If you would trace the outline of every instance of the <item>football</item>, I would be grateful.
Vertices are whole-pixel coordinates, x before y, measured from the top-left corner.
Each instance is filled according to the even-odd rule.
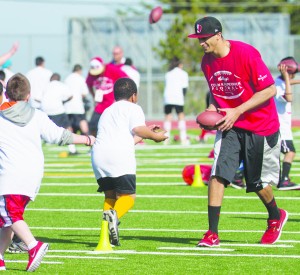
[[[279,67],[282,63],[283,64],[287,66],[287,72],[290,74],[294,74],[300,71],[300,64],[298,64],[295,60],[291,58],[292,59],[288,59],[281,61],[278,65]]]
[[[204,111],[197,116],[196,121],[200,126],[202,128],[209,130],[216,130],[217,128],[217,127],[216,123],[225,116],[215,111]],[[219,123],[218,127],[220,125]]]
[[[150,13],[149,16],[149,23],[152,24],[153,24],[159,21],[161,18],[163,14],[163,10],[162,9],[160,6],[156,6],[158,7],[153,8]]]

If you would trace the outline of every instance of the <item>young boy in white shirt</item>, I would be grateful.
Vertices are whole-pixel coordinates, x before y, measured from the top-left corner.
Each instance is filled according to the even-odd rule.
[[[93,147],[91,156],[94,173],[99,186],[98,192],[104,192],[105,198],[103,212],[103,219],[108,221],[109,230],[111,238],[112,245],[119,245],[118,224],[121,217],[128,212],[134,204],[136,189],[136,167],[135,150],[134,145],[144,139],[150,139],[159,142],[163,141],[169,137],[165,136],[166,131],[159,131],[159,127],[152,125],[147,127],[145,123],[145,117],[142,108],[137,104],[137,87],[134,81],[129,78],[119,78],[114,85],[114,95],[116,102],[106,109],[101,116],[98,125],[98,129],[96,141]]]
[[[5,94],[9,101],[0,105],[0,229],[0,270],[5,270],[4,254],[11,241],[11,237],[14,232],[28,247],[29,261],[26,270],[31,272],[37,269],[48,249],[49,245],[35,239],[23,217],[23,214],[28,203],[34,200],[39,190],[43,175],[44,165],[44,158],[41,139],[49,143],[55,143],[59,145],[72,144],[85,144],[89,146],[93,145],[96,137],[90,136],[76,135],[65,129],[54,124],[45,113],[30,106],[28,102],[30,95],[30,84],[27,78],[21,74],[16,74],[8,81]]]

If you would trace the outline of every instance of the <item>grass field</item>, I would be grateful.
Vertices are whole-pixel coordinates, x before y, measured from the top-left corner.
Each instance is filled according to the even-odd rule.
[[[99,240],[103,200],[103,195],[96,192],[97,186],[92,171],[87,147],[78,147],[81,154],[64,158],[57,157],[65,148],[54,146],[44,146],[45,158],[45,175],[37,200],[29,204],[25,217],[35,236],[42,241],[50,243],[50,249],[36,273],[45,274],[222,274],[300,274],[300,191],[282,191],[274,190],[278,205],[289,212],[289,219],[284,229],[279,242],[274,245],[266,246],[260,245],[259,241],[266,227],[267,214],[263,206],[254,194],[248,194],[243,190],[227,188],[225,193],[220,220],[219,234],[222,245],[218,248],[195,248],[196,244],[208,228],[207,215],[207,187],[199,188],[188,186],[183,182],[181,174],[183,168],[188,164],[211,163],[207,156],[212,147],[213,138],[211,138],[204,145],[194,141],[192,145],[184,147],[175,144],[168,146],[151,143],[137,146],[136,151],[138,167],[137,178],[137,197],[135,207],[121,219],[120,232],[121,246],[113,249],[111,253],[96,253],[94,250]],[[27,255],[23,254],[14,255],[6,253],[6,265],[8,274],[18,274],[24,271],[27,264]],[[292,180],[300,183],[300,155],[298,155],[291,171]],[[300,137],[295,130],[295,145],[300,153]],[[194,136],[196,131],[191,131],[189,135]]]

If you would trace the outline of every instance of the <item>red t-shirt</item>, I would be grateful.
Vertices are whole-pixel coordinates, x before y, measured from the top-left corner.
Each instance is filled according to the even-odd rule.
[[[254,93],[258,92],[274,84],[274,80],[269,70],[263,61],[259,52],[252,46],[242,42],[229,40],[231,47],[228,56],[221,58],[217,58],[210,54],[204,54],[202,61],[201,66],[208,83],[210,91],[214,99],[221,108],[235,108],[248,100],[252,97]],[[279,123],[277,111],[273,97],[256,108],[246,112],[235,122],[234,126],[240,128],[247,130],[259,135],[267,136],[276,132],[279,128]]]
[[[88,75],[86,81],[87,85],[89,88],[100,89],[104,92],[102,102],[98,102],[95,107],[95,112],[102,114],[104,110],[108,107],[115,101],[114,97],[113,88],[115,82],[120,78],[124,77],[128,77],[126,73],[125,73],[118,67],[112,64],[106,64],[105,69],[103,73],[97,76],[93,76],[89,74]]]

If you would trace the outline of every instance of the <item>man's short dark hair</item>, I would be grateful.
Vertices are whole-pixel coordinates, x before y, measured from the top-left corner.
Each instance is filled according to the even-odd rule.
[[[60,74],[56,73],[53,73],[50,79],[50,81],[60,81],[61,79],[61,78]]]
[[[3,86],[1,82],[0,83],[0,97],[2,95],[3,91]],[[0,101],[0,103],[1,103],[1,102]]]
[[[19,73],[18,73],[14,75],[9,79],[9,80],[6,87],[6,94],[9,99],[15,101],[19,101],[26,100],[27,97],[30,93],[30,84],[28,79],[23,75]]]
[[[74,64],[73,71],[73,72],[77,72],[82,70],[82,66],[80,64],[76,64],[75,66]]]
[[[45,61],[43,57],[39,56],[40,57],[36,57],[35,62],[36,66],[38,66],[42,65]]]
[[[137,93],[137,87],[135,83],[132,79],[128,78],[121,78],[117,80],[114,85],[114,92],[115,100],[117,101],[125,99],[123,100],[125,100],[129,99],[132,95]]]

